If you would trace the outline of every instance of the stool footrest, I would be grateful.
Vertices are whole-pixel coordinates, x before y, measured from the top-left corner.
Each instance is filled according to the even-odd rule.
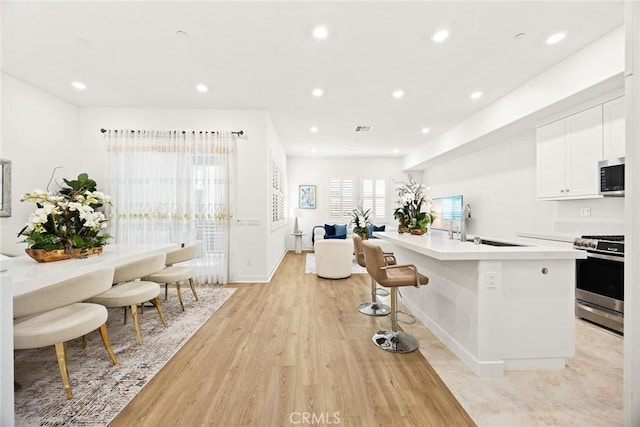
[[[396,317],[399,314],[409,317],[410,320],[402,320],[398,318],[397,317],[397,322],[402,324],[411,325],[415,324],[416,320],[415,316],[409,313],[404,312],[399,310],[396,310]]]
[[[385,297],[389,295],[391,293],[385,289],[380,288],[376,288],[375,292],[376,294],[376,295]]]

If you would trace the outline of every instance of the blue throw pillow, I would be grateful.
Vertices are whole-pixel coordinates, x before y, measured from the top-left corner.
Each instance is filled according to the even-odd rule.
[[[385,231],[385,229],[386,225],[377,226],[373,225],[369,225],[371,226],[368,226],[368,237],[373,239],[377,239],[377,237],[373,235],[373,232],[378,231]]]
[[[372,224],[368,224],[367,227],[367,234],[369,239],[375,238],[374,237],[373,235],[374,227]]]
[[[347,229],[347,224],[341,225],[336,224],[335,227],[335,234],[338,235],[344,235],[346,239]]]
[[[325,237],[330,236],[332,236],[336,235],[336,229],[335,224],[333,225],[326,224],[324,225],[325,231]]]

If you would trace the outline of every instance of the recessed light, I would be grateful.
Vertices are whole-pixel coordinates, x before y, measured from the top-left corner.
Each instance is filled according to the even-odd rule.
[[[524,38],[526,37],[526,33],[522,32],[521,33],[517,33],[514,37],[515,40],[519,40]]]
[[[478,99],[482,97],[483,96],[483,92],[481,91],[475,91],[470,94],[470,98],[473,99]]]
[[[196,86],[196,90],[203,93],[208,91],[208,87],[206,85],[202,84],[197,84]]]
[[[395,148],[393,151],[394,154],[398,154],[399,153],[399,149]]]
[[[312,90],[312,95],[315,97],[321,97],[323,94],[324,93],[322,89],[318,88]]]
[[[439,30],[432,35],[431,40],[437,42],[442,42],[448,38],[449,34],[450,33],[446,30]]]
[[[75,81],[71,83],[72,87],[73,87],[77,90],[86,90],[87,88],[86,84],[83,83],[79,81]]]
[[[403,90],[399,89],[396,89],[392,94],[393,97],[397,99],[402,98],[404,95],[405,94]]]
[[[428,134],[430,132],[430,128],[426,127],[424,127],[421,129],[421,133],[424,134]]]
[[[312,148],[311,151],[311,153],[316,153],[316,149],[314,148]]]
[[[312,126],[310,129],[311,132],[313,133],[317,133],[319,130],[320,129],[316,126]]]
[[[181,30],[177,30],[179,31],[176,31],[176,36],[179,38],[187,38],[188,36],[188,35],[185,31]]]
[[[546,43],[550,45],[555,44],[561,41],[565,38],[567,33],[565,32],[558,32],[551,35],[547,38]]]
[[[326,39],[328,36],[328,31],[327,27],[323,26],[318,26],[313,29],[312,33],[314,38],[321,40]]]

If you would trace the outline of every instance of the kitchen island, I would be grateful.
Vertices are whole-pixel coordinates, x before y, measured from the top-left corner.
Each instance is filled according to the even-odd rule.
[[[394,252],[399,264],[415,264],[421,273],[429,277],[429,284],[420,288],[402,287],[402,301],[422,323],[426,326],[462,361],[478,376],[502,376],[505,370],[546,369],[564,369],[566,359],[575,355],[575,260],[586,256],[583,252],[571,249],[533,245],[494,239],[483,239],[483,244],[475,244],[471,241],[450,240],[446,232],[432,230],[426,235],[419,236],[394,232],[374,232],[375,236],[394,245]]]

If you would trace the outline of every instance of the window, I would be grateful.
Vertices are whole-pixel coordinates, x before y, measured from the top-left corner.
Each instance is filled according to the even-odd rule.
[[[271,185],[271,202],[272,224],[272,229],[276,229],[285,224],[285,196],[286,178],[280,166],[272,158]]]
[[[386,220],[386,182],[382,179],[362,179],[362,188],[361,199],[364,210],[371,209],[371,220],[375,222],[375,220]]]
[[[354,207],[354,190],[353,179],[349,178],[347,179],[330,179],[329,186],[329,217],[349,217]]]

